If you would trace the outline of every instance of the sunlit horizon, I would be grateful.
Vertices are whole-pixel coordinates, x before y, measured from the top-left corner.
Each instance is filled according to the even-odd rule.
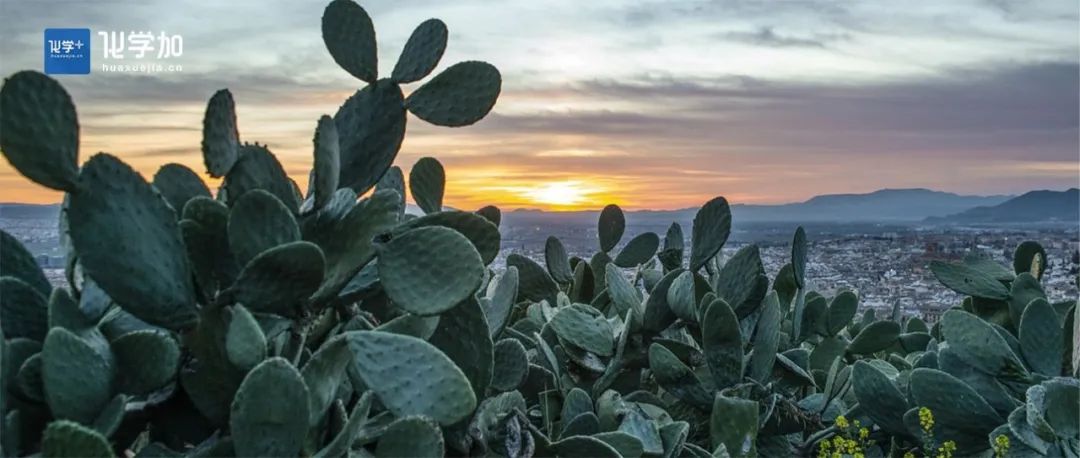
[[[1020,3],[973,1],[909,4],[812,2],[683,2],[678,4],[556,1],[540,5],[514,0],[497,5],[465,0],[453,4],[361,1],[374,20],[378,36],[381,74],[388,74],[413,27],[428,17],[442,18],[450,28],[449,46],[435,73],[462,59],[491,61],[503,74],[502,96],[489,116],[475,125],[452,129],[432,126],[410,115],[407,136],[395,163],[406,172],[419,157],[436,156],[447,169],[445,206],[467,210],[493,204],[503,209],[594,210],[613,202],[628,210],[689,208],[721,195],[733,203],[774,204],[804,201],[817,195],[868,192],[889,188],[923,188],[968,195],[1020,194],[1035,189],[1064,189],[1080,185],[1080,115],[1075,104],[1080,94],[1080,4],[1055,0]],[[180,163],[199,173],[214,191],[218,183],[205,175],[199,144],[206,101],[218,89],[228,87],[236,99],[241,140],[268,145],[301,189],[306,189],[312,154],[312,133],[319,115],[332,113],[362,84],[340,69],[326,52],[320,36],[321,5],[298,2],[267,9],[261,2],[165,2],[88,4],[50,1],[0,3],[0,73],[7,76],[21,69],[41,69],[42,29],[74,25],[99,30],[154,29],[185,35],[182,74],[92,74],[57,77],[75,100],[81,128],[80,163],[101,150],[119,156],[148,179],[165,163]],[[63,197],[18,175],[6,161],[0,161],[1,202],[56,203]],[[265,26],[265,35],[231,25],[237,16]]]

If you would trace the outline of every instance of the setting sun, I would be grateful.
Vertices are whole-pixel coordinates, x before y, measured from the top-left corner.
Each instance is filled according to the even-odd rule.
[[[589,187],[580,181],[564,181],[560,182],[553,182],[544,184],[524,192],[525,196],[534,202],[544,204],[555,206],[573,206],[581,203],[585,201],[589,195],[595,193],[597,189]]]

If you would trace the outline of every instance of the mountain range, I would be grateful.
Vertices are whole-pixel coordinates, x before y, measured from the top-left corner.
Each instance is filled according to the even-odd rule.
[[[962,195],[920,188],[916,189],[885,189],[863,194],[836,194],[816,196],[803,202],[773,205],[735,204],[731,206],[733,221],[737,223],[856,223],[864,222],[946,224],[1010,223],[1017,222],[1080,222],[1080,191],[1076,188],[1061,191],[1039,190],[1016,196],[1001,195],[983,196]],[[516,210],[504,212],[504,220],[511,224],[526,225],[542,222],[551,222],[554,217],[560,222],[594,224],[598,211],[548,212],[537,210]],[[60,205],[41,205],[10,203],[0,203],[0,217],[16,219],[43,219],[56,218]],[[696,207],[674,210],[648,210],[627,212],[631,224],[653,222],[667,224],[672,221],[689,222],[696,212]]]

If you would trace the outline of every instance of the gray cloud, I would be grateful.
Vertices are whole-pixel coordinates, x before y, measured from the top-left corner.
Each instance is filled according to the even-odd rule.
[[[719,37],[737,42],[760,46],[784,48],[815,48],[824,49],[833,42],[848,40],[852,37],[847,34],[816,34],[807,37],[781,34],[776,32],[775,27],[771,26],[762,26],[753,31],[736,31],[721,33]]]

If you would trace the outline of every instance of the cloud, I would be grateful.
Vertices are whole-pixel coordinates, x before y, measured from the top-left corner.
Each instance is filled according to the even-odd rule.
[[[737,42],[760,46],[783,48],[816,48],[823,49],[833,42],[851,39],[849,34],[816,34],[806,37],[790,35],[783,35],[776,32],[774,26],[762,26],[753,31],[740,31],[726,32],[719,35],[720,37]]]

